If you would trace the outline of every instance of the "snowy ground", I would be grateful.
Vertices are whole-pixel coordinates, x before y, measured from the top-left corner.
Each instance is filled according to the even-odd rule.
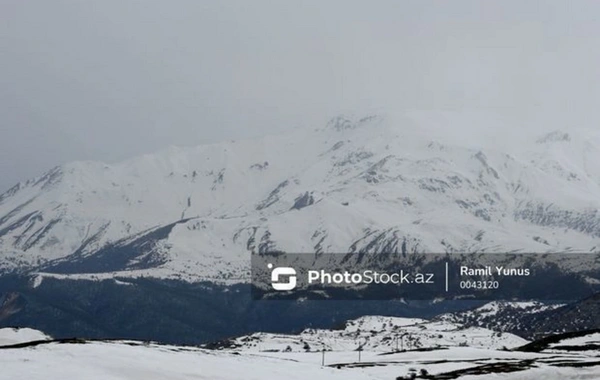
[[[129,342],[91,342],[84,344],[66,344],[52,343],[29,348],[7,349],[0,350],[0,379],[91,379],[113,380],[122,379],[204,379],[208,380],[329,379],[392,379],[425,369],[432,375],[438,375],[454,371],[494,364],[519,366],[522,362],[533,361],[537,367],[510,373],[492,375],[498,379],[596,379],[600,377],[600,371],[594,367],[586,368],[564,368],[551,366],[550,362],[557,359],[557,355],[500,351],[459,347],[448,350],[424,352],[406,352],[387,355],[371,352],[362,352],[361,363],[357,363],[357,352],[327,352],[326,357],[326,366],[321,365],[322,353],[255,353],[239,354],[182,347],[151,345]],[[593,360],[580,354],[569,356],[569,360],[583,362]],[[490,377],[468,376],[458,376],[465,379]]]
[[[445,347],[434,349],[407,350],[402,352],[366,350],[359,353],[353,350],[336,350],[323,353],[318,351],[306,352],[210,350],[194,347],[180,347],[130,341],[82,341],[78,342],[52,342],[18,348],[0,347],[0,379],[45,379],[87,379],[91,380],[158,379],[254,380],[289,379],[391,380],[409,376],[413,372],[420,379],[594,379],[600,378],[600,370],[597,366],[599,351],[592,347],[587,350],[575,351],[561,351],[556,345],[540,352],[523,352],[471,347]],[[575,339],[565,339],[564,343],[589,345],[599,342],[599,334],[591,334]],[[19,335],[22,339],[28,335],[35,339],[45,335],[25,328]],[[15,330],[1,329],[0,336],[15,336]]]

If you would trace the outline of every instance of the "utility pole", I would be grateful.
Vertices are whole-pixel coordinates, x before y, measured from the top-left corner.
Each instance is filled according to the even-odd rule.
[[[322,351],[322,366],[326,365],[325,364],[325,348],[323,348]]]

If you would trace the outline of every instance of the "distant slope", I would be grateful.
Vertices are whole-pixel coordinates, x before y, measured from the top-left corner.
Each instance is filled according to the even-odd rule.
[[[329,328],[366,314],[399,315],[410,317],[429,317],[444,312],[456,310],[461,307],[460,303],[441,303],[432,305],[428,302],[376,301],[372,302],[356,301],[301,301],[295,302],[253,301],[250,296],[250,285],[242,284],[225,286],[212,283],[190,283],[182,281],[148,278],[119,278],[94,281],[48,278],[39,284],[27,277],[2,276],[0,280],[0,288],[9,290],[0,292],[0,327],[25,326],[44,331],[56,338],[124,338],[178,344],[199,344],[260,331],[279,333],[298,332],[308,327],[317,328]]]
[[[244,352],[258,352],[262,351],[279,352],[343,351],[362,350],[380,352],[391,352],[397,350],[408,350],[437,349],[445,347],[473,347],[493,349],[510,348],[523,345],[527,342],[518,336],[507,333],[500,333],[482,328],[470,327],[455,323],[417,319],[376,316],[367,316],[345,322],[343,329],[332,330],[307,329],[296,335],[257,333],[205,346],[215,349],[227,349]]]
[[[495,301],[473,309],[443,314],[434,318],[433,320],[460,324],[466,327],[481,327],[490,329],[494,331],[510,332],[528,339],[539,339],[564,333],[571,334],[594,330],[600,330],[600,293],[585,299],[566,304],[534,302],[513,302]]]
[[[562,307],[522,317],[523,325],[528,327],[526,331],[530,336],[544,337],[550,334],[585,331],[590,330],[600,330],[600,293],[596,295],[574,303],[563,306]]]
[[[546,312],[550,313],[563,305],[559,304],[550,304],[539,302],[519,302],[493,301],[477,308],[458,312],[440,315],[433,320],[436,320],[461,324],[466,326],[487,328],[495,331],[524,333],[528,331],[532,328],[528,323],[529,316]]]

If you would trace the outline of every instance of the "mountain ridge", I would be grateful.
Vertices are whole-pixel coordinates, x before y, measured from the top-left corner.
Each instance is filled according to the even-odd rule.
[[[400,249],[416,252],[600,252],[600,171],[590,163],[600,161],[600,137],[555,131],[514,145],[507,151],[459,142],[470,133],[438,129],[439,135],[430,131],[440,118],[451,128],[474,118],[415,114],[393,121],[375,115],[353,120],[342,116],[332,119],[325,127],[251,140],[213,144],[192,148],[171,148],[111,165],[95,162],[77,162],[55,168],[39,177],[19,184],[0,196],[0,271],[51,272],[60,263],[90,262],[82,266],[93,270],[72,269],[61,275],[147,276],[216,281],[248,281],[249,252],[276,250],[291,252],[352,252]],[[103,270],[100,259],[113,246],[122,250],[122,264]],[[158,238],[151,232],[162,229],[169,231]],[[137,240],[138,252],[127,245]]]

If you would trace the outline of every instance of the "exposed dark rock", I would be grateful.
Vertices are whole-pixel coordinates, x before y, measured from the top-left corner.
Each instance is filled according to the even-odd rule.
[[[596,237],[600,237],[600,214],[598,209],[576,210],[563,210],[552,204],[536,203],[531,201],[518,206],[514,214],[515,220],[525,220],[537,225],[548,227],[557,227],[566,228]]]
[[[296,198],[294,204],[291,208],[292,209],[299,210],[314,204],[315,203],[313,195],[313,192],[305,192],[305,193],[301,195]]]
[[[225,169],[221,169],[217,174],[213,181],[213,184],[211,188],[213,191],[217,189],[218,185],[223,184],[224,180]]]
[[[334,129],[337,131],[341,131],[354,128],[357,126],[348,119],[342,116],[338,116],[334,118],[333,118],[327,123],[327,127],[325,128]]]
[[[261,170],[265,170],[268,168],[269,164],[266,160],[265,162],[261,164],[262,163],[256,163],[250,166],[250,169]]]
[[[97,251],[90,255],[85,255],[81,252],[77,252],[66,259],[61,259],[53,261],[43,266],[41,269],[46,272],[55,273],[97,273],[127,270],[144,269],[156,267],[166,262],[165,259],[156,249],[158,242],[167,238],[169,234],[177,224],[186,222],[190,219],[185,219],[174,223],[154,229],[138,235],[137,237],[126,239],[106,245]]]
[[[569,134],[561,131],[553,131],[543,136],[537,140],[536,139],[536,143],[540,144],[552,142],[567,142],[571,141],[571,138]]]
[[[282,182],[273,190],[271,192],[266,199],[261,202],[256,206],[256,210],[262,210],[272,205],[278,201],[279,201],[279,197],[280,193],[285,187],[289,185],[289,182],[290,181],[286,180]]]

